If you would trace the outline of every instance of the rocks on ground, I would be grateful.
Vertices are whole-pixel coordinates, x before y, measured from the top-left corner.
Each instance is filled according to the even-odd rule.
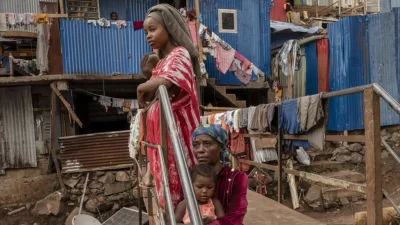
[[[57,191],[49,195],[43,199],[37,202],[35,206],[32,210],[32,214],[37,215],[58,215],[62,210],[64,205],[62,201],[63,195],[62,193]]]

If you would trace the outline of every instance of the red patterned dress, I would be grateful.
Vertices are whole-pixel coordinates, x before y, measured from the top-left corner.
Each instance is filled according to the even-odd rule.
[[[189,170],[197,163],[192,149],[191,138],[192,133],[199,123],[200,119],[200,115],[196,89],[195,76],[193,70],[192,62],[188,51],[183,47],[176,47],[169,55],[158,63],[152,74],[152,78],[161,77],[166,79],[181,89],[180,93],[176,97],[171,100],[172,109],[178,130],[179,137],[182,144],[183,150]],[[183,199],[183,194],[176,163],[170,140],[168,137],[168,172],[169,183],[174,209]],[[160,145],[160,105],[158,101],[151,106],[147,113],[147,118],[146,122],[147,128],[146,140],[148,143]],[[148,156],[150,163],[150,170],[154,178],[156,189],[161,206],[164,207],[164,192],[162,182],[162,178],[160,162],[160,158],[156,149],[148,147]]]

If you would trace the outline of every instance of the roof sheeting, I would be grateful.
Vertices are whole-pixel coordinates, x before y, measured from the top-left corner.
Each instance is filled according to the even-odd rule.
[[[323,28],[319,26],[311,28],[305,28],[301,26],[298,26],[291,23],[282,22],[278,21],[271,21],[270,24],[271,29],[275,32],[278,32],[286,30],[290,30],[293,32],[299,32],[313,34],[317,32],[318,30],[323,29]]]
[[[0,100],[1,104],[0,111],[0,173],[5,171],[3,169],[12,168],[18,168],[35,167],[37,166],[34,122],[32,100],[30,87],[11,87],[9,88],[0,88]]]
[[[392,13],[388,13],[364,16],[352,17],[347,17],[336,23],[328,25],[329,51],[330,62],[329,69],[329,91],[334,91],[358,86],[371,83],[378,83],[392,96],[398,101],[400,100],[399,81],[399,32],[400,17],[399,16],[399,9],[395,9]],[[363,94],[356,94],[354,95],[345,96],[334,98],[329,100],[329,116],[328,129],[337,131],[363,129],[364,127],[364,117]],[[396,114],[382,99],[381,104],[381,125],[392,125],[400,123],[400,116]]]

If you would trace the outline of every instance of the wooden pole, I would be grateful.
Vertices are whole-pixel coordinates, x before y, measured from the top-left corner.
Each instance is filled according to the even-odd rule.
[[[57,98],[56,94],[52,91],[51,106],[51,112],[50,131],[50,151],[52,155],[53,161],[54,161],[60,185],[62,189],[62,192],[65,193],[66,189],[62,179],[61,171],[60,166],[59,166],[55,149],[56,133],[56,123],[57,103]]]
[[[59,2],[60,14],[65,14],[64,5],[64,0],[59,0]]]
[[[50,85],[52,89],[54,94],[55,93],[58,96],[68,111],[71,115],[72,119],[77,122],[80,127],[82,128],[83,126],[82,122],[80,120],[70,106],[70,105],[65,99],[62,95],[60,91],[57,88],[55,84],[56,83],[54,83],[50,84]]]
[[[282,136],[282,130],[283,129],[279,128],[279,116],[278,117],[277,121],[278,133],[278,137],[277,135],[278,141],[278,167],[277,171],[278,175],[278,202],[281,203],[282,203],[282,198],[283,194],[282,192],[283,188],[282,181],[283,180],[282,175]],[[281,115],[280,114],[280,107],[278,107],[278,115]]]
[[[199,60],[200,64],[204,62],[202,46],[202,43],[199,32],[200,26],[200,22],[199,18],[200,14],[199,0],[195,0],[194,3],[195,3],[196,21],[196,32],[197,40],[199,55]],[[202,81],[202,76],[197,78],[196,87],[198,95],[198,102],[200,106],[202,102],[202,100],[201,102],[202,96],[202,90],[200,85]]]
[[[365,136],[365,143],[366,149],[365,154],[366,174],[367,196],[367,225],[382,225],[382,194],[381,161],[381,155],[380,122],[380,97],[374,92],[373,88],[364,89],[364,114]]]
[[[338,0],[339,2],[339,19],[341,15],[341,1],[343,0]]]

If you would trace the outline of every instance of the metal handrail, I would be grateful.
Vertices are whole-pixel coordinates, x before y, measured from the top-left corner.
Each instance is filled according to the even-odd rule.
[[[182,187],[186,202],[186,207],[189,213],[191,224],[196,225],[203,225],[196,198],[195,197],[193,188],[185,156],[184,155],[182,145],[178,135],[178,131],[174,117],[172,111],[172,107],[170,102],[168,93],[167,89],[163,84],[158,88],[157,97],[159,100],[161,109],[160,113],[162,113],[166,123],[172,146]],[[176,224],[172,203],[172,199],[170,194],[168,180],[167,172],[167,168],[164,161],[164,155],[161,146],[157,145],[153,145],[148,143],[142,142],[143,144],[157,149],[159,153],[162,172],[163,181],[166,194],[166,200],[169,210],[169,215],[172,225]],[[157,101],[153,101],[150,105],[154,103]],[[148,106],[145,110],[146,110],[150,107]]]

